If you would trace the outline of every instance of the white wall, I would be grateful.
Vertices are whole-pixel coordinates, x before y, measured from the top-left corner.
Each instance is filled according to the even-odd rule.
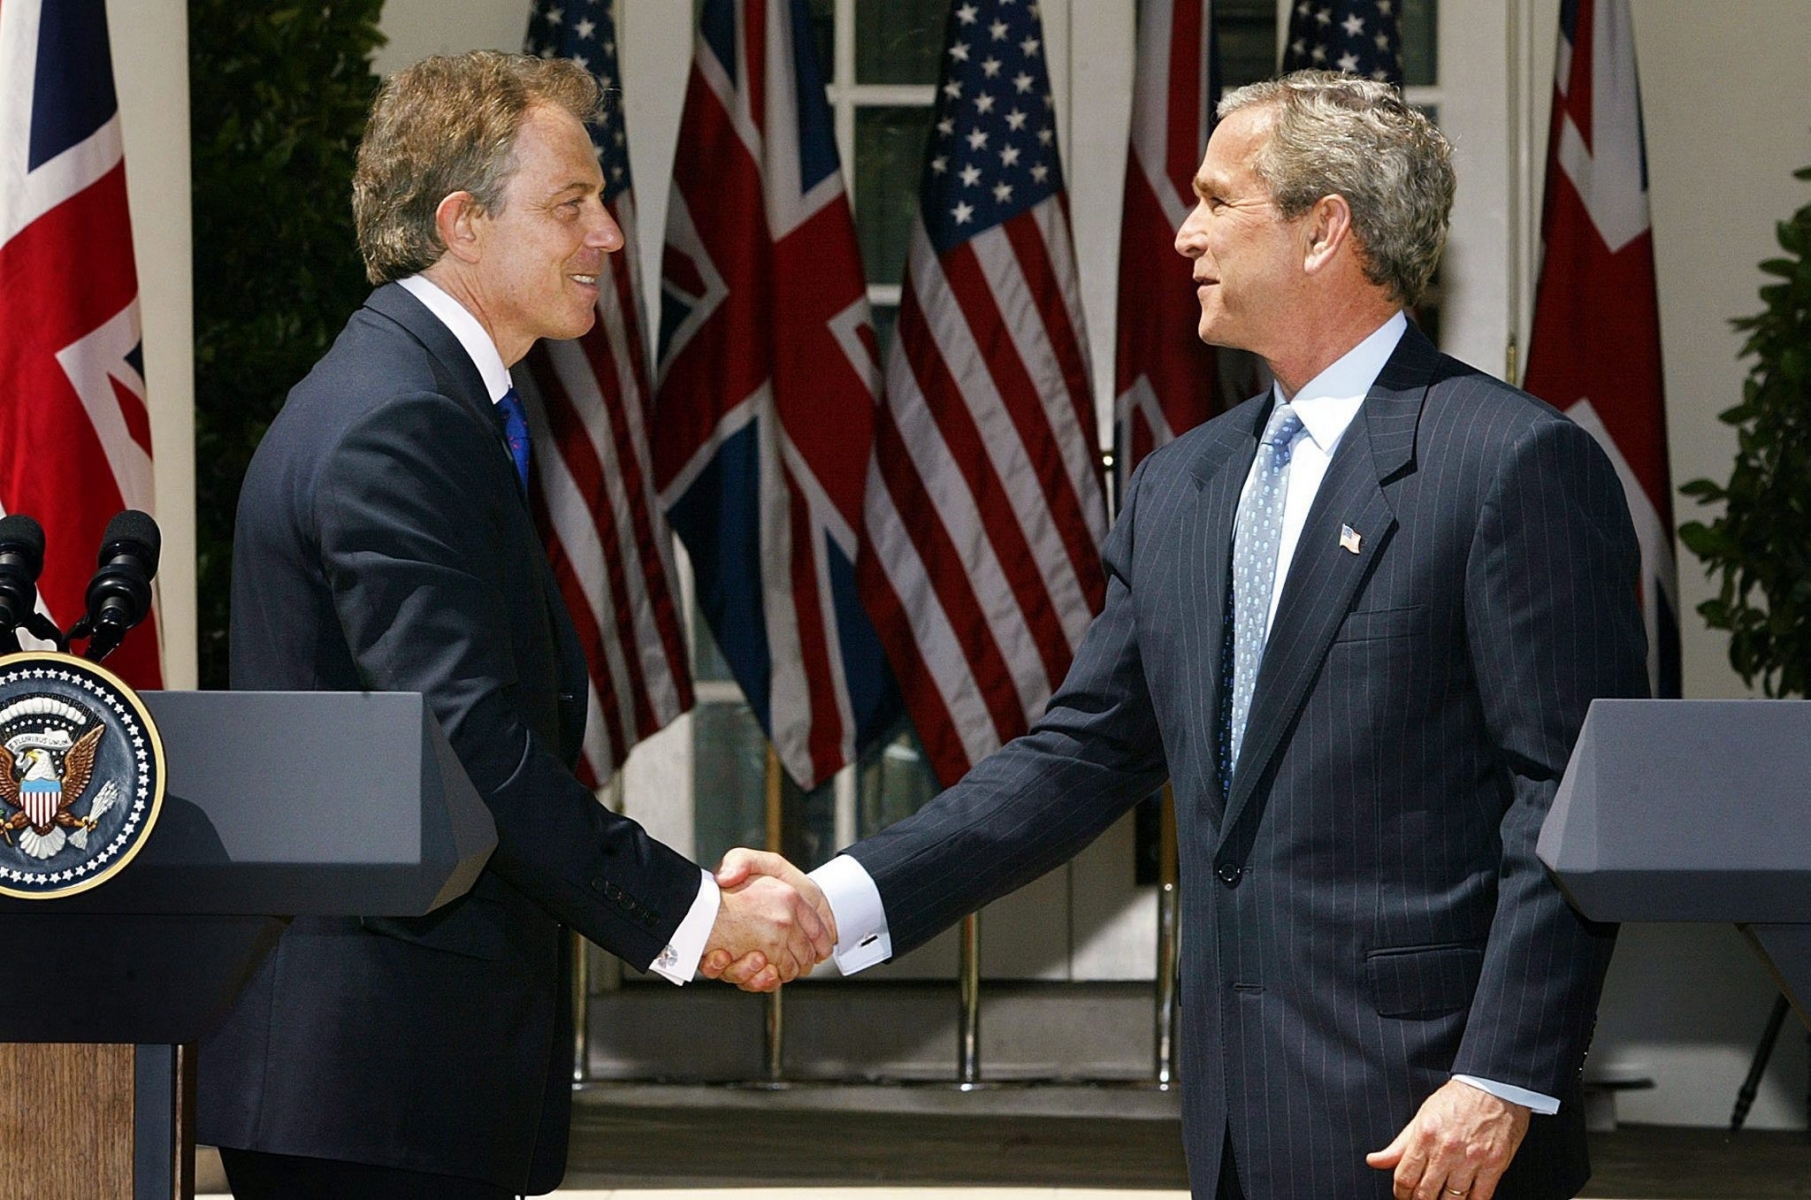
[[[134,249],[139,280],[147,396],[151,427],[157,519],[164,537],[158,579],[166,688],[193,689],[197,681],[195,486],[190,166],[187,25],[185,0],[107,0],[116,87],[120,105]]]

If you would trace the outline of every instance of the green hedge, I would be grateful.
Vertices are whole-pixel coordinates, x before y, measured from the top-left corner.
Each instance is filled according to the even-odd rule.
[[[384,40],[377,27],[383,0],[316,0],[308,4],[250,0],[189,0],[189,32],[194,243],[194,286],[200,673],[203,687],[226,687],[232,522],[248,460],[287,392],[322,354],[368,290],[356,247],[350,208],[350,180],[356,147],[378,82],[368,60]]]

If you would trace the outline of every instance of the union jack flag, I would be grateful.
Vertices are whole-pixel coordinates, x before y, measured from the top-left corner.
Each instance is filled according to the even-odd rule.
[[[1401,86],[1405,80],[1400,62],[1401,41],[1397,19],[1398,0],[1300,0],[1292,8],[1283,63],[1284,71],[1311,68],[1339,71]]]
[[[559,586],[585,650],[590,676],[589,709],[580,778],[595,787],[620,766],[635,743],[660,729],[694,704],[670,536],[653,488],[647,410],[651,394],[626,133],[618,93],[616,26],[612,5],[595,0],[538,1],[529,24],[527,52],[569,58],[592,71],[611,94],[605,117],[590,130],[605,180],[604,203],[623,231],[626,246],[607,258],[595,325],[578,340],[538,343],[512,375],[527,409],[533,441],[537,448],[530,498]]]
[[[1212,128],[1220,87],[1211,0],[1140,0],[1131,135],[1125,183],[1119,264],[1116,372],[1116,473],[1123,482],[1147,454],[1220,411],[1215,351],[1192,334],[1200,312],[1185,263],[1174,251],[1175,233],[1195,203],[1192,181]]]
[[[880,369],[863,274],[805,0],[706,0],[679,135],[664,257],[659,389],[653,443],[657,484],[672,524],[686,544],[696,576],[698,601],[723,654],[789,775],[807,789],[828,778],[891,725],[899,713],[898,692],[857,591],[855,565]]]
[[[1631,511],[1642,556],[1642,598],[1648,636],[1650,684],[1658,697],[1678,697],[1681,683],[1677,588],[1656,281],[1635,48],[1627,0],[1563,0],[1561,14],[1542,224],[1544,257],[1537,287],[1525,388],[1555,405],[1598,438],[1617,469]]]
[[[1041,26],[1035,6],[1004,0],[966,0],[953,6],[894,346],[888,359],[885,402],[878,410],[866,508],[868,547],[861,564],[862,590],[886,645],[933,770],[946,785],[1039,717],[1105,595],[1099,548],[1105,533],[1105,509],[1083,323]]]
[[[58,626],[69,627],[85,610],[85,592],[105,526],[123,508],[153,511],[152,445],[143,369],[140,317],[117,99],[114,88],[104,0],[5,0],[0,9],[0,230],[0,511],[29,513],[44,526],[47,545],[39,599]],[[109,661],[109,666],[137,688],[162,686],[161,648],[154,615]]]

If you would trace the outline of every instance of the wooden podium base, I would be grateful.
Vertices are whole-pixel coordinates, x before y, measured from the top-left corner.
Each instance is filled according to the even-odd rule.
[[[193,1046],[0,1043],[0,1147],[0,1196],[25,1200],[191,1200],[194,1192],[193,1105],[195,1056]]]

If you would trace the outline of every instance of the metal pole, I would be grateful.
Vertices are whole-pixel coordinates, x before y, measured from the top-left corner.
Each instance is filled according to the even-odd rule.
[[[573,1055],[572,1081],[576,1087],[592,1082],[589,1059],[589,998],[591,990],[589,950],[587,940],[574,929],[570,934],[572,967]],[[624,789],[622,773],[617,771],[596,799],[618,814],[624,811]]]
[[[962,920],[959,977],[960,1006],[958,1040],[958,1081],[965,1090],[980,1084],[979,1026],[979,912],[970,914]]]
[[[765,775],[765,810],[766,848],[777,855],[784,852],[783,786],[780,761],[776,750],[770,741],[767,748]],[[767,1076],[770,1083],[784,1080],[784,1031],[782,989],[778,988],[767,996],[765,1031]]]
[[[1160,885],[1159,891],[1155,1047],[1155,1077],[1159,1090],[1169,1090],[1177,1081],[1177,1036],[1178,995],[1177,986],[1180,939],[1179,902],[1179,856],[1173,786],[1166,781],[1161,795]]]
[[[570,931],[572,964],[571,979],[571,998],[573,1015],[572,1070],[572,1082],[576,1086],[591,1082],[588,1053],[589,1039],[589,959],[586,939],[575,930]]]
[[[1522,238],[1521,189],[1523,185],[1521,151],[1522,134],[1521,71],[1521,0],[1509,0],[1504,9],[1507,46],[1506,129],[1507,166],[1506,170],[1507,228],[1507,342],[1504,380],[1513,387],[1519,383],[1518,340],[1521,306]]]

